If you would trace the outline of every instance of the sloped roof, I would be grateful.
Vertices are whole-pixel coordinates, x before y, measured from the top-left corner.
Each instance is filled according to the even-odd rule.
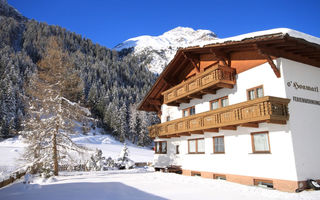
[[[138,107],[139,110],[152,111],[159,111],[159,102],[163,103],[161,93],[166,90],[179,83],[178,76],[182,73],[187,73],[191,71],[192,67],[185,55],[193,56],[197,56],[214,52],[222,52],[227,54],[233,52],[249,51],[249,50],[262,52],[271,56],[278,57],[282,57],[303,63],[315,66],[320,68],[320,38],[319,38],[293,30],[292,29],[280,29],[275,29],[251,33],[228,38],[215,40],[212,44],[184,48],[180,48],[177,52],[175,56],[160,75],[155,83]]]

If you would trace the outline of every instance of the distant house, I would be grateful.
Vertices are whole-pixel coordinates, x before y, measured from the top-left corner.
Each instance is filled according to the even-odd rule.
[[[172,165],[181,166],[183,175],[198,175],[205,178],[222,179],[248,185],[263,185],[284,191],[294,191],[298,188],[305,187],[307,179],[320,179],[320,46],[320,39],[300,32],[288,29],[274,29],[217,40],[214,44],[179,49],[173,59],[164,70],[139,107],[140,110],[157,112],[162,123],[149,127],[150,136],[154,138],[155,144],[155,151],[154,162],[156,169],[165,168]]]

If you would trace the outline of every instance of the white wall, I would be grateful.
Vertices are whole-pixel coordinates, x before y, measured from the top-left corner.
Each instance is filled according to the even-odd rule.
[[[183,169],[187,169],[197,171],[205,171],[224,174],[228,174],[243,175],[270,178],[289,180],[297,180],[294,156],[292,152],[292,148],[291,135],[288,126],[273,125],[262,123],[259,128],[244,128],[238,127],[237,131],[230,131],[224,130],[217,133],[209,133],[207,132],[203,135],[192,135],[188,137],[185,136],[178,139],[169,139],[168,146],[168,155],[155,154],[155,166],[159,166],[163,167],[174,164],[181,165]],[[251,132],[257,132],[260,131],[269,131],[270,146],[271,154],[256,154],[252,153]],[[187,140],[192,138],[205,138],[205,154],[188,154],[188,144]],[[225,154],[213,154],[213,136],[219,136],[224,135],[225,145]],[[180,154],[177,161],[174,161],[175,153],[174,142],[180,142]]]
[[[163,123],[167,121],[167,116],[170,116],[170,120],[172,120],[177,119],[182,117],[182,111],[181,113],[178,109],[180,108],[173,106],[168,106],[165,104],[164,103],[161,107],[162,112],[161,119],[161,123]]]
[[[320,179],[320,159],[319,155],[320,151],[320,105],[316,105],[293,101],[293,96],[305,98],[320,101],[320,92],[316,92],[300,89],[296,89],[292,86],[294,82],[301,84],[320,88],[320,68],[315,67],[285,59],[282,59],[283,65],[283,70],[284,82],[287,98],[291,99],[289,106],[290,121],[289,121],[292,133],[292,137],[297,170],[298,176],[298,180],[305,180],[311,178],[316,179]],[[292,84],[288,86],[288,82]]]
[[[277,78],[273,71],[268,63],[264,63],[264,64],[241,73],[237,75],[236,84],[233,89],[226,89],[228,88],[218,90],[215,95],[209,94],[203,96],[202,99],[193,99],[188,103],[182,103],[179,108],[176,108],[179,114],[175,114],[175,117],[182,118],[182,110],[195,105],[196,113],[200,113],[202,112],[209,111],[209,101],[216,99],[221,97],[228,96],[230,105],[247,101],[247,89],[262,85],[264,89],[264,96],[273,96],[286,98],[284,82],[283,77]],[[279,68],[281,64],[281,59],[277,59],[274,61]],[[164,108],[163,113],[167,113],[165,109],[167,107],[162,107]]]
[[[276,78],[275,74],[268,63],[266,63],[237,75],[237,85],[232,89],[224,89],[218,90],[216,95],[204,95],[202,99],[193,99],[189,104],[181,104],[180,107],[169,107],[165,105],[162,106],[162,122],[165,121],[166,116],[170,115],[172,120],[181,118],[182,114],[182,109],[195,105],[196,109],[196,113],[204,112],[209,110],[209,101],[221,97],[228,95],[230,105],[248,100],[247,99],[246,90],[263,84],[265,96],[274,96],[292,99],[289,105],[289,110],[290,118],[287,125],[275,125],[261,124],[259,129],[240,128],[236,131],[221,131],[218,135],[224,135],[226,154],[212,154],[213,149],[212,140],[213,133],[207,133],[203,136],[199,135],[193,135],[189,137],[183,137],[172,139],[168,139],[168,155],[155,155],[155,164],[166,166],[170,164],[180,164],[186,169],[205,171],[212,171],[218,173],[223,173],[238,174],[292,180],[305,180],[309,178],[320,179],[320,159],[318,155],[320,152],[320,106],[316,105],[292,101],[293,96],[320,101],[320,93],[312,91],[297,89],[287,84],[288,82],[301,84],[320,88],[320,69],[312,66],[296,62],[282,58],[279,58],[275,61],[277,66],[281,71],[281,78]],[[251,154],[251,144],[250,131],[268,130],[270,138],[271,154]],[[206,155],[191,155],[187,154],[187,139],[196,137],[205,137],[206,147]],[[180,143],[180,155],[175,155],[175,145]]]

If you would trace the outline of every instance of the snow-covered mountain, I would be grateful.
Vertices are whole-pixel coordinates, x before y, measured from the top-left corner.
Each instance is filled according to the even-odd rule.
[[[218,39],[216,35],[212,31],[208,30],[195,30],[191,28],[185,27],[177,27],[159,36],[150,36],[146,35],[133,38],[127,40],[121,43],[114,47],[115,50],[119,51],[123,49],[127,49],[132,48],[135,54],[141,54],[146,53],[147,57],[146,61],[150,59],[150,64],[148,64],[148,68],[151,72],[160,74],[164,68],[170,61],[174,56],[179,47],[183,47],[194,46],[208,44],[213,42],[213,40]]]

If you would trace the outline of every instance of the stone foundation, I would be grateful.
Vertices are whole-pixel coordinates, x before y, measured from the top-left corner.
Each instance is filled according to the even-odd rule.
[[[306,181],[292,181],[288,180],[274,179],[260,177],[256,177],[237,175],[229,174],[225,174],[210,172],[201,171],[201,177],[206,178],[212,179],[217,175],[225,175],[227,181],[233,182],[246,185],[254,185],[254,180],[256,179],[261,180],[272,181],[273,185],[273,188],[280,191],[289,192],[295,192],[297,188],[301,188],[305,189],[306,187]],[[191,176],[193,171],[192,170],[188,170],[182,169],[182,174],[187,176]],[[319,179],[318,182],[320,181]]]

